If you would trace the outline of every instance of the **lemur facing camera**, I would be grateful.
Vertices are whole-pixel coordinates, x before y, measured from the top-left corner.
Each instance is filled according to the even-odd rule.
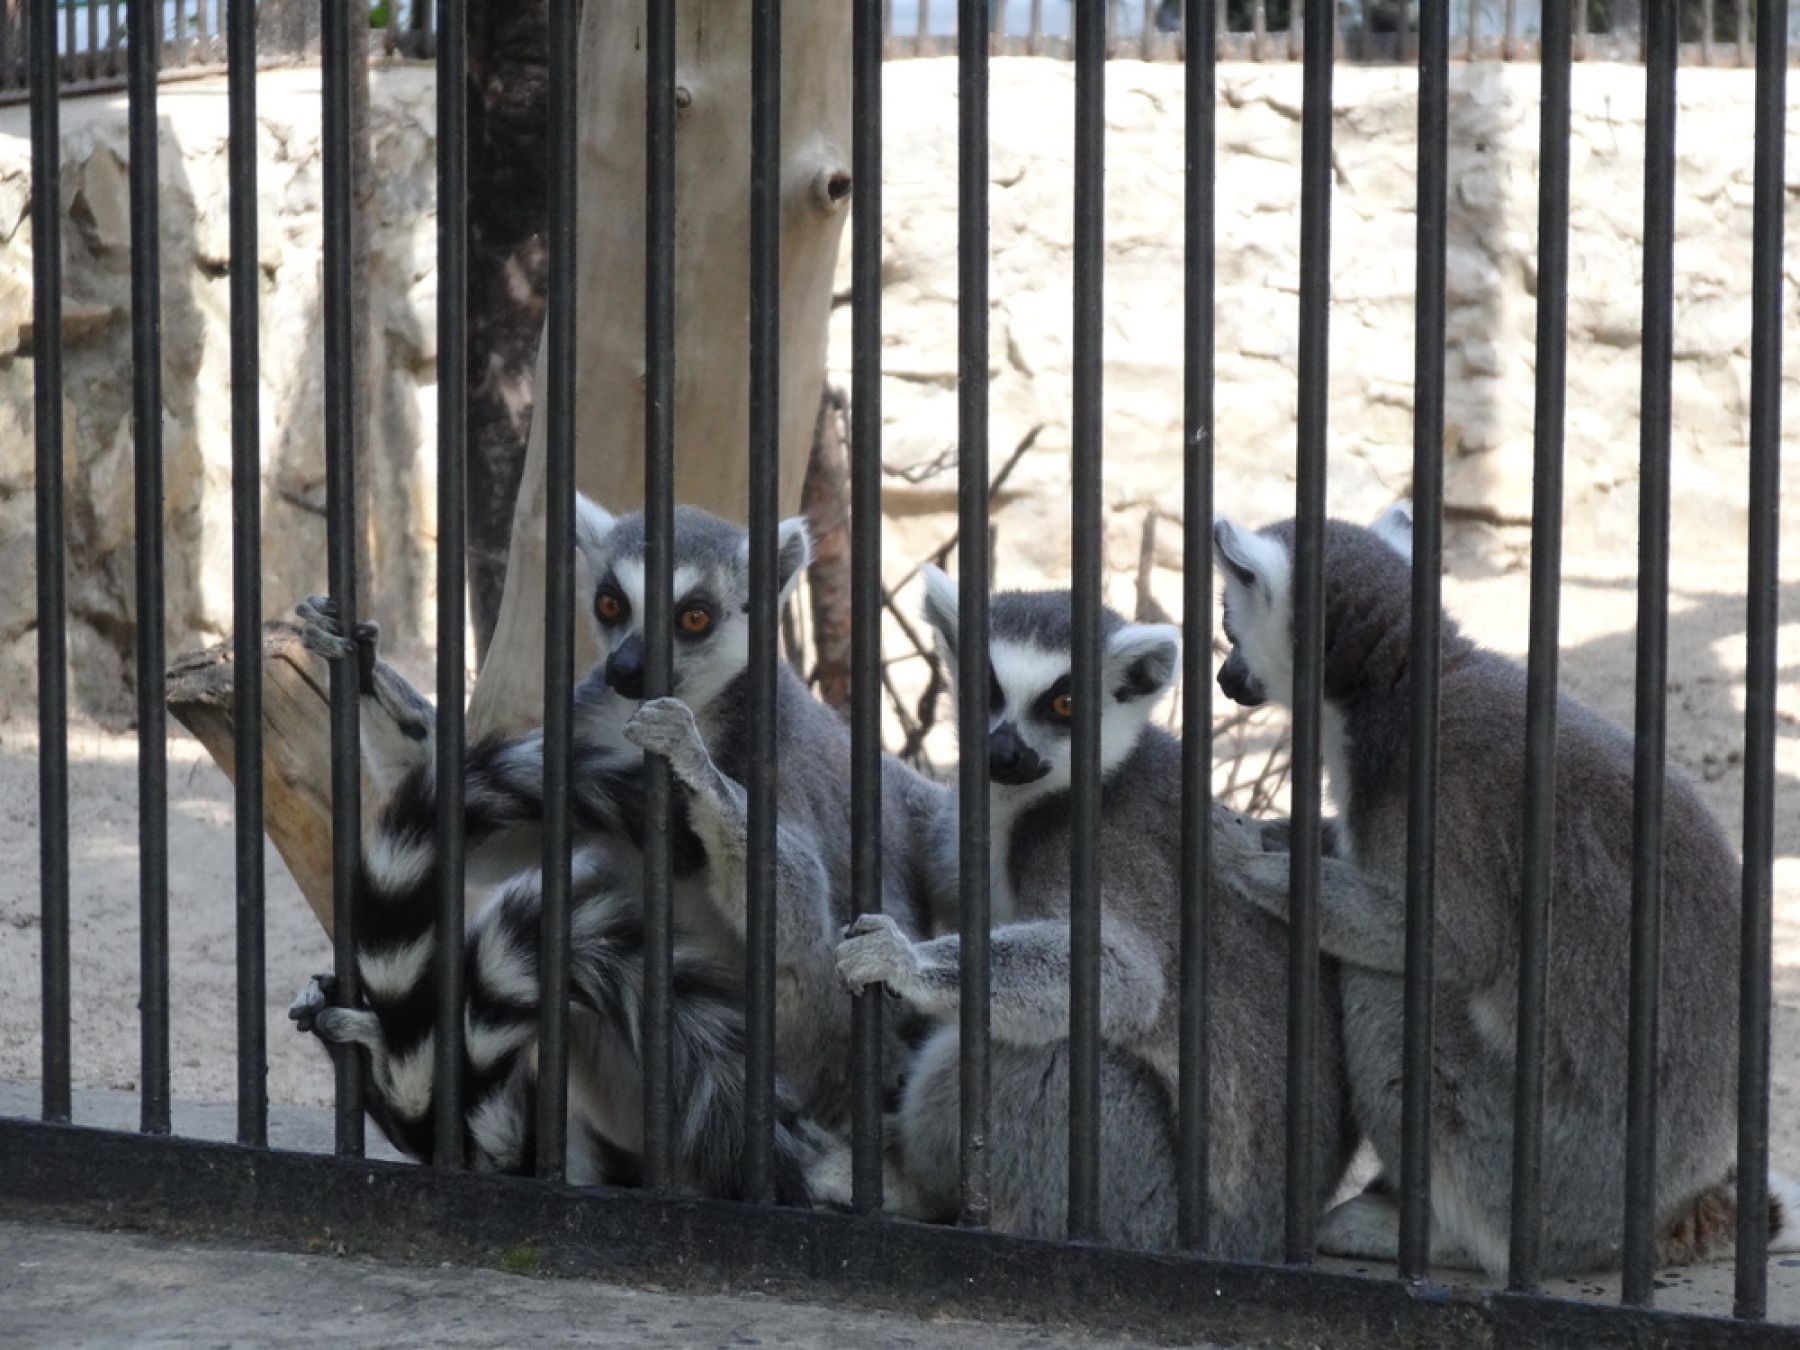
[[[735,1195],[742,1140],[746,805],[744,787],[749,540],[742,530],[696,509],[677,509],[673,542],[675,645],[673,697],[643,702],[644,525],[641,514],[615,518],[584,498],[578,503],[577,546],[594,586],[592,611],[604,660],[576,690],[572,811],[583,833],[572,895],[571,1178],[627,1179],[641,1147],[640,1070],[642,752],[664,755],[676,780],[675,991],[677,1162],[686,1183],[712,1194]],[[329,657],[356,657],[377,714],[364,719],[366,758],[381,806],[365,836],[357,940],[368,1008],[334,1009],[331,982],[317,979],[296,999],[293,1016],[325,1041],[366,1044],[373,1060],[374,1116],[398,1148],[430,1156],[432,971],[429,957],[437,867],[431,706],[375,656],[373,628],[342,634],[327,603],[314,602],[305,613],[307,645]],[[849,730],[785,665],[778,670],[777,1062],[785,1086],[776,1152],[778,1197],[801,1202],[818,1132],[847,1115],[850,1069],[848,1003],[836,980],[832,946],[849,915]],[[513,880],[469,925],[464,1098],[475,1159],[502,1170],[522,1169],[531,1151],[539,880],[531,874]],[[542,736],[471,748],[465,788],[470,839],[541,819]],[[911,927],[924,901],[913,844],[941,791],[891,760],[885,774],[886,907]],[[803,521],[783,522],[778,556],[781,599],[788,597],[811,553]],[[903,1060],[896,1042],[885,1060],[894,1076]]]
[[[990,1161],[993,1227],[1008,1233],[1061,1237],[1066,1222],[1070,964],[1071,596],[1057,592],[995,594],[990,601],[991,956]],[[1180,641],[1172,626],[1128,624],[1108,609],[1101,616],[1104,646],[1099,859],[1101,887],[1101,1241],[1138,1247],[1174,1245],[1181,802],[1181,744],[1147,719],[1175,675]],[[1247,904],[1220,899],[1212,905],[1206,978],[1212,1012],[1210,1248],[1221,1255],[1275,1260],[1283,1242],[1287,993],[1285,932]],[[958,1204],[958,803],[947,794],[932,831],[934,922],[943,936],[916,943],[883,915],[859,919],[837,951],[840,971],[849,988],[883,985],[904,1003],[944,1022],[918,1054],[897,1115],[897,1150],[907,1192],[898,1204],[925,1218],[948,1218]],[[1318,1020],[1316,1174],[1320,1207],[1328,1200],[1354,1143],[1346,1127],[1335,990],[1327,987]],[[926,569],[926,612],[952,676],[959,673],[957,593],[941,571]],[[1215,803],[1212,818],[1222,857],[1261,849],[1258,827]],[[1230,870],[1219,869],[1216,884],[1231,888]]]
[[[1435,1046],[1431,1144],[1432,1260],[1504,1271],[1508,1255],[1522,855],[1526,676],[1514,663],[1474,645],[1447,616],[1443,621],[1435,942]],[[1410,518],[1402,511],[1387,514],[1374,530],[1328,521],[1324,542],[1323,751],[1347,860],[1326,859],[1319,918],[1322,950],[1341,962],[1347,1060],[1355,1120],[1390,1170],[1400,1159],[1410,669]],[[1567,696],[1558,701],[1543,1134],[1544,1268],[1569,1272],[1618,1264],[1622,1242],[1634,746],[1629,735]],[[1739,867],[1728,842],[1685,775],[1669,765],[1664,802],[1663,931],[1655,1195],[1659,1266],[1729,1251],[1736,1217],[1730,1177],[1735,1109]],[[1293,522],[1252,533],[1221,519],[1215,526],[1216,557],[1225,578],[1224,628],[1233,647],[1218,676],[1222,691],[1244,706],[1293,700]],[[1331,1211],[1320,1228],[1320,1248],[1335,1254],[1394,1259],[1399,1221],[1394,1199],[1374,1188]],[[1274,916],[1286,915],[1288,858],[1274,853],[1237,864],[1259,883],[1244,892]],[[1771,1176],[1771,1226],[1780,1248],[1793,1247],[1793,1184]]]

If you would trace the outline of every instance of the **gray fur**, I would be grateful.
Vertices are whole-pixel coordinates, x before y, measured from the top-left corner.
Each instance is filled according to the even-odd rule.
[[[1508,1251],[1524,787],[1525,675],[1513,662],[1474,646],[1447,617],[1443,625],[1436,905],[1432,1192],[1435,1255],[1502,1271]],[[1325,860],[1321,948],[1341,962],[1348,1063],[1356,1121],[1390,1169],[1399,1163],[1410,630],[1409,564],[1391,538],[1333,520],[1325,537],[1325,751],[1348,861]],[[1543,1156],[1544,1267],[1566,1272],[1617,1264],[1622,1232],[1633,759],[1631,737],[1568,697],[1559,699]],[[1669,765],[1666,788],[1656,1205],[1665,1237],[1660,1260],[1709,1254],[1691,1240],[1696,1206],[1717,1206],[1733,1153],[1739,868],[1727,841],[1683,773]],[[1221,522],[1220,553],[1227,579],[1225,609],[1241,678],[1284,699],[1292,684],[1277,652],[1288,643],[1284,567],[1260,568],[1268,543],[1292,557],[1291,522],[1249,537]],[[1392,1199],[1367,1193],[1325,1219],[1320,1244],[1337,1253],[1392,1258],[1398,1230]],[[1270,914],[1286,914],[1288,858],[1239,859],[1249,894]]]
[[[1180,857],[1180,746],[1145,720],[1173,674],[1175,649],[1166,629],[1129,625],[1109,611],[1101,621],[1108,649],[1101,819],[1102,1240],[1138,1247],[1169,1247],[1175,1240],[1174,1183]],[[1033,783],[992,788],[991,1097],[989,1149],[995,1227],[1007,1231],[1055,1238],[1066,1224],[1069,985],[1069,795],[1066,772],[1054,770]],[[1278,1259],[1283,1238],[1286,964],[1282,928],[1247,906],[1218,902],[1212,909],[1207,976],[1212,1016],[1210,1199],[1212,1249],[1224,1255]],[[957,803],[948,796],[934,826],[934,923],[944,935],[918,944],[881,919],[862,919],[839,949],[839,968],[852,987],[881,982],[905,1003],[946,1023],[920,1053],[899,1113],[899,1151],[912,1203],[921,1217],[946,1217],[957,1205]],[[1068,758],[1056,728],[1030,712],[1039,700],[1022,685],[1035,665],[1049,684],[1067,670],[1070,602],[1066,592],[994,596],[990,603],[992,650],[1020,652],[1020,673],[997,672],[1003,697],[993,716],[1059,764]],[[1322,1207],[1346,1162],[1350,1140],[1343,1127],[1341,1049],[1330,996],[1322,1001],[1319,1029],[1317,1174]],[[945,578],[928,574],[929,618],[950,654],[957,616]],[[1233,855],[1247,855],[1260,837],[1251,823],[1215,805],[1215,835],[1242,837]],[[1160,653],[1150,686],[1117,680],[1151,651]]]

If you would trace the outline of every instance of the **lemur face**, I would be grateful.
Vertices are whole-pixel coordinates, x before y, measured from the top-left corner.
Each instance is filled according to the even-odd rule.
[[[678,507],[674,514],[672,619],[673,641],[672,693],[697,712],[705,708],[745,669],[748,660],[749,540],[743,529],[695,508]],[[641,512],[615,518],[585,497],[577,497],[577,545],[592,585],[590,614],[602,651],[607,685],[620,696],[633,701],[643,698],[645,685],[645,534]],[[785,603],[810,559],[810,542],[804,519],[782,521],[777,552],[778,606]]]
[[[1073,779],[1072,602],[1068,591],[998,593],[990,598],[988,663],[989,775],[995,790],[1023,801],[1069,788]],[[1101,611],[1102,659],[1101,772],[1110,772],[1132,752],[1157,701],[1172,683],[1179,659],[1179,632],[1171,625],[1129,625],[1109,609]],[[939,651],[954,680],[959,679],[957,586],[938,569],[927,565],[925,616],[936,631]]]
[[[1293,692],[1293,524],[1289,521],[1252,533],[1221,517],[1214,525],[1215,559],[1225,580],[1221,623],[1231,650],[1216,677],[1222,693],[1242,706],[1255,707],[1272,700],[1291,707]],[[1408,561],[1411,556],[1411,513],[1405,502],[1390,508],[1373,525],[1372,532]]]

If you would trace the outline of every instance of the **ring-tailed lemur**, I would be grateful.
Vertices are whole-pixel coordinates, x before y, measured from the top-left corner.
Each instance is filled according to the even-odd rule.
[[[746,804],[742,786],[747,647],[747,538],[742,530],[689,507],[677,509],[674,541],[675,697],[643,703],[644,528],[641,516],[613,517],[584,499],[578,503],[577,544],[594,585],[592,610],[604,659],[577,690],[574,724],[576,814],[584,826],[608,835],[614,852],[643,828],[638,782],[642,747],[668,757],[680,788],[675,801],[686,847],[679,854],[675,895],[679,958],[702,962],[742,1000]],[[848,1110],[848,1012],[833,972],[832,944],[849,911],[848,732],[840,718],[813,698],[785,666],[778,676],[778,737],[782,750],[778,797],[778,1065],[810,1118],[830,1129]],[[541,734],[471,753],[466,791],[471,819],[509,825],[541,817]],[[916,821],[927,817],[939,790],[891,760],[885,768],[886,904],[911,928],[921,886],[912,860]],[[405,902],[416,941],[429,929],[435,857],[429,849],[432,781],[429,739],[401,733],[379,756],[400,763],[409,752],[413,819],[424,822],[409,869],[396,869],[392,890],[420,892]],[[784,600],[810,555],[803,521],[782,524],[778,563]],[[378,824],[365,852],[376,861],[395,855],[403,822]],[[429,706],[392,674],[368,685],[373,697],[396,698],[395,684],[429,717]],[[494,961],[535,959],[535,950],[493,939]],[[885,1059],[891,1077],[903,1062],[896,1042]],[[419,965],[408,988],[429,983],[429,968]],[[627,1047],[636,1063],[636,1020]],[[401,718],[365,719],[379,729]],[[321,635],[321,649],[332,655],[332,637]],[[741,1087],[741,1065],[732,1065],[732,1082]],[[481,971],[471,965],[471,998]],[[602,889],[611,903],[617,884]]]
[[[299,1027],[329,1044],[362,1044],[370,1055],[368,1110],[392,1144],[423,1161],[433,1157],[433,931],[439,883],[431,706],[377,655],[375,625],[363,624],[347,639],[330,600],[316,598],[300,606],[305,644],[325,657],[355,656],[362,696],[376,705],[363,720],[376,816],[365,832],[355,922],[364,1007],[335,1007],[335,980],[315,976],[289,1010]],[[567,1175],[575,1182],[632,1182],[641,1145],[639,1065],[643,930],[641,898],[641,760],[600,744],[577,747],[577,812],[588,838],[571,860],[570,1110]],[[470,923],[466,934],[464,1055],[461,1086],[467,1156],[476,1169],[528,1173],[535,1163],[535,1038],[537,1029],[540,878],[534,871],[511,879]],[[676,1111],[674,1153],[678,1183],[714,1196],[737,1197],[743,1142],[743,1008],[737,980],[683,936],[674,944],[673,1050]],[[474,745],[467,756],[466,825],[469,841],[541,818],[541,740]],[[806,1201],[804,1174],[815,1152],[784,1089],[777,1108],[776,1197],[789,1204]],[[677,873],[704,865],[697,842],[677,817]]]
[[[1060,1237],[1066,1218],[1070,962],[1071,596],[1062,592],[996,594],[990,602],[991,947],[990,1158],[993,1227],[1008,1232]],[[1102,1240],[1137,1247],[1170,1247],[1175,1241],[1175,1130],[1181,857],[1180,744],[1147,719],[1177,671],[1178,632],[1168,625],[1133,625],[1103,610],[1105,708],[1101,719],[1101,1074]],[[1213,905],[1206,979],[1212,1013],[1210,1198],[1212,1250],[1245,1258],[1278,1259],[1282,1249],[1287,988],[1283,929],[1242,903]],[[920,1218],[954,1213],[958,1179],[958,1068],[957,803],[948,795],[933,830],[937,938],[915,943],[884,918],[859,919],[837,951],[841,975],[852,990],[879,983],[916,1009],[945,1021],[916,1059],[897,1117],[900,1166]],[[1328,988],[1318,1023],[1317,1204],[1324,1206],[1348,1158],[1335,996]],[[926,612],[953,677],[958,669],[957,591],[941,571],[926,569]],[[1255,837],[1255,825],[1215,804],[1215,834]]]
[[[1433,1260],[1503,1271],[1508,1255],[1524,791],[1525,675],[1514,663],[1475,646],[1447,616],[1443,621],[1435,945],[1435,1041],[1431,1183]],[[1319,917],[1322,950],[1341,961],[1346,1047],[1354,1116],[1386,1166],[1397,1166],[1400,1147],[1410,632],[1410,523],[1403,513],[1384,517],[1377,532],[1332,520],[1324,537],[1323,750],[1348,861],[1327,860]],[[1633,752],[1631,737],[1570,698],[1559,699],[1543,1142],[1544,1267],[1561,1272],[1617,1264],[1622,1241]],[[1670,765],[1664,803],[1663,933],[1655,1199],[1661,1228],[1658,1265],[1729,1250],[1736,1211],[1728,1176],[1734,1128],[1739,868],[1727,840],[1684,775]],[[1224,626],[1233,648],[1218,675],[1221,690],[1243,705],[1292,701],[1292,521],[1254,533],[1216,522],[1216,556],[1225,577]],[[1398,1212],[1389,1196],[1368,1191],[1331,1211],[1319,1231],[1323,1251],[1391,1260],[1398,1250]],[[1286,915],[1288,858],[1273,854],[1235,862],[1255,884],[1244,891],[1275,916]],[[1772,1228],[1791,1246],[1793,1184],[1772,1176]]]

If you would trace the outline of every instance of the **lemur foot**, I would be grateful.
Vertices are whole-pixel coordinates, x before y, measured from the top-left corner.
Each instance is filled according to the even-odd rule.
[[[883,985],[896,994],[902,993],[920,973],[922,965],[912,943],[892,918],[884,914],[861,915],[845,929],[845,940],[836,948],[838,974],[851,993],[858,994],[871,985]]]
[[[296,1029],[303,1033],[315,1033],[319,1014],[332,1006],[336,996],[337,981],[334,974],[324,973],[313,976],[294,998],[288,1009],[288,1017],[296,1023]]]
[[[313,977],[290,1004],[288,1014],[302,1033],[310,1033],[326,1044],[363,1044],[373,1052],[382,1051],[383,1041],[379,1020],[373,1012],[336,1006],[337,982],[333,974],[320,974]]]
[[[715,771],[690,710],[686,704],[675,698],[660,698],[643,702],[623,728],[625,738],[645,751],[666,758],[675,777],[692,791],[705,791],[710,785]]]
[[[338,660],[356,656],[360,689],[365,693],[372,692],[379,637],[379,626],[372,622],[358,622],[351,633],[347,634],[336,601],[329,596],[312,596],[296,607],[302,622],[302,641],[308,650],[327,660]]]

